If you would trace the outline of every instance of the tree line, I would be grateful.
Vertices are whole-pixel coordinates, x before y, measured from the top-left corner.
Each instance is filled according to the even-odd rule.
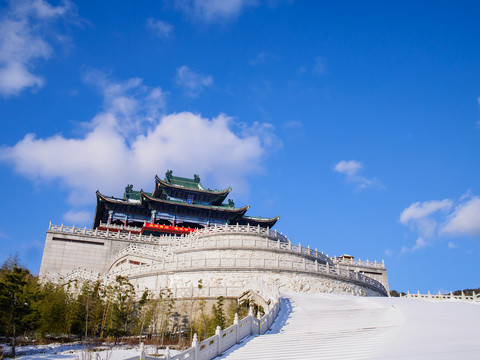
[[[161,289],[159,293],[155,294],[147,290],[138,295],[134,286],[124,277],[118,276],[113,283],[106,285],[101,282],[79,282],[75,281],[60,283],[42,282],[20,263],[17,257],[9,257],[0,269],[0,336],[9,339],[12,345],[12,356],[15,356],[15,347],[19,339],[32,339],[47,340],[51,338],[67,340],[90,340],[109,339],[115,342],[125,338],[146,337],[159,344],[174,343],[187,346],[196,332],[201,340],[213,335],[217,326],[224,328],[232,323],[235,312],[242,316],[246,315],[250,304],[244,303],[239,305],[235,303],[225,306],[223,297],[219,297],[211,309],[207,308],[205,299],[192,299],[182,302],[180,311],[175,309],[175,301],[171,290],[167,288]],[[202,280],[198,281],[198,287],[202,288]]]

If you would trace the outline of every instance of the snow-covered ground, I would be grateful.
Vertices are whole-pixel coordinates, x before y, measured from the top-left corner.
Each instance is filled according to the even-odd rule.
[[[281,311],[270,332],[264,335],[249,338],[229,351],[220,358],[229,360],[248,359],[270,359],[274,360],[289,359],[410,359],[480,359],[480,304],[446,300],[440,302],[406,298],[380,298],[317,294],[286,293],[283,302]]]
[[[220,359],[236,360],[243,359],[253,360],[309,359],[341,359],[404,360],[480,359],[480,304],[452,300],[432,301],[408,298],[386,298],[360,297],[324,294],[284,293],[283,298],[282,309],[268,334],[248,338],[225,353]],[[54,347],[43,354],[33,354],[33,347],[30,355],[21,356],[20,360],[37,360],[41,359],[64,360],[97,360],[96,354],[103,360],[124,360],[138,357],[140,349],[126,347],[89,353],[78,346],[69,350],[61,347]],[[146,350],[147,355],[155,353],[153,347],[147,345]]]
[[[138,359],[140,353],[139,346],[122,345],[113,347],[107,345],[94,348],[86,348],[83,344],[77,343],[72,344],[56,344],[32,346],[27,346],[17,347],[17,354],[21,355],[15,359],[26,360],[125,360],[134,358]],[[154,346],[145,346],[146,353],[152,355],[156,354],[161,355],[165,354],[165,350],[156,350]],[[171,356],[179,352],[175,350],[170,350]],[[160,355],[158,359],[164,359]]]

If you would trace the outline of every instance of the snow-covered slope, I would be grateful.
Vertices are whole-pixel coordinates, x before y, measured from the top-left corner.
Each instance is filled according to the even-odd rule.
[[[221,359],[235,360],[240,359],[352,359],[441,359],[480,358],[480,305],[456,301],[430,302],[423,300],[400,298],[380,298],[317,294],[288,293],[284,295],[282,310],[270,332],[262,336],[251,337],[222,356]]]

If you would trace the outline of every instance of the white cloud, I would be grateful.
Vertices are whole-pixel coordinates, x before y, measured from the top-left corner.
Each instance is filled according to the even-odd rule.
[[[325,58],[321,57],[317,57],[315,60],[315,64],[313,68],[313,73],[318,75],[322,75],[326,74],[327,70],[326,67],[327,63]]]
[[[436,232],[438,225],[438,220],[431,215],[440,212],[447,212],[453,206],[453,202],[449,199],[445,199],[440,201],[435,200],[422,202],[417,202],[412,204],[401,213],[399,221],[405,225],[409,225],[414,229],[419,232],[420,236],[427,238],[432,237]]]
[[[457,244],[456,244],[453,242],[449,241],[448,244],[448,248],[450,249],[454,249],[458,247]]]
[[[409,253],[413,253],[418,250],[422,249],[432,244],[427,240],[421,237],[419,237],[411,248],[406,246],[403,246],[400,251],[400,257]]]
[[[388,249],[384,251],[385,255],[390,257],[391,256],[395,253],[393,252],[395,251],[389,250]]]
[[[16,95],[26,88],[40,88],[44,83],[44,79],[40,76],[33,73],[35,59],[49,59],[54,51],[45,36],[45,28],[60,18],[64,19],[75,15],[75,9],[71,2],[65,0],[61,5],[53,6],[42,0],[17,0],[11,2],[6,10],[0,16],[0,94],[4,96]]]
[[[271,145],[278,142],[273,134],[273,124],[255,124],[251,127],[242,124],[223,114],[210,119],[188,112],[175,113],[167,115],[163,114],[164,96],[160,88],[150,88],[143,85],[141,79],[131,79],[122,83],[113,82],[95,72],[86,77],[91,82],[95,82],[104,95],[103,110],[85,125],[85,135],[78,137],[67,137],[58,133],[48,138],[38,138],[33,134],[28,134],[14,146],[0,149],[0,161],[11,163],[17,173],[35,180],[46,181],[59,181],[70,190],[69,202],[77,204],[87,204],[95,200],[94,192],[98,189],[107,195],[120,194],[127,183],[133,183],[136,189],[152,189],[154,176],[172,168],[175,174],[187,176],[197,173],[214,184],[225,187],[229,185],[242,189],[246,188],[246,178],[250,175],[262,171],[262,161]]]
[[[213,79],[211,75],[204,75],[197,73],[192,70],[187,66],[182,66],[177,69],[177,73],[175,79],[176,83],[183,88],[188,96],[195,97],[202,91],[213,83]]]
[[[174,27],[170,23],[163,21],[151,18],[150,17],[147,21],[147,28],[148,28],[153,31],[153,32],[157,37],[162,38],[167,38],[171,36],[173,32]]]
[[[416,243],[412,248],[411,252],[429,245],[433,245],[433,243],[447,236],[466,236],[473,237],[480,236],[480,198],[476,196],[471,196],[468,192],[455,201],[449,199],[439,200],[434,200],[414,203],[402,211],[399,221],[404,225],[409,226],[419,237]],[[457,247],[456,243],[450,241],[447,248],[452,249]]]
[[[462,236],[476,236],[480,235],[480,197],[472,197],[471,199],[464,203],[459,204],[450,215],[442,229],[441,232],[449,235]]]
[[[89,223],[93,222],[92,217],[92,213],[88,211],[80,210],[71,210],[63,214],[63,218],[66,223],[74,225],[90,225]]]
[[[175,7],[191,17],[193,17],[206,22],[215,22],[229,20],[238,16],[245,8],[258,5],[258,0],[175,0]]]
[[[351,160],[347,161],[343,160],[341,161],[335,165],[334,170],[340,173],[346,174],[348,176],[356,176],[357,174],[363,167],[362,163],[359,162],[354,160]]]
[[[402,224],[406,224],[411,221],[421,219],[426,217],[438,211],[447,211],[451,209],[453,203],[450,199],[445,199],[440,201],[435,200],[422,202],[418,202],[414,203],[407,208],[403,210],[400,216],[400,221]]]
[[[363,169],[363,165],[361,162],[354,160],[343,160],[334,165],[334,171],[346,175],[346,181],[349,182],[357,183],[357,190],[361,190],[370,187],[375,187],[382,188],[384,187],[378,179],[374,178],[369,179],[361,175]]]
[[[419,237],[420,238],[417,238],[416,242],[412,248],[412,250],[410,251],[415,252],[417,250],[424,248],[430,244],[423,238]]]

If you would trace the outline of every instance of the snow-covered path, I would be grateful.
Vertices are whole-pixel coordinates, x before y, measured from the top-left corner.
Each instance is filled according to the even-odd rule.
[[[337,295],[288,293],[284,295],[282,309],[270,332],[262,336],[250,337],[217,359],[239,360],[244,359],[270,359],[274,360],[291,359],[438,359],[478,358],[480,349],[480,332],[478,324],[480,320],[480,305],[446,301],[441,303],[412,299],[358,297]],[[459,329],[461,323],[463,328]]]

